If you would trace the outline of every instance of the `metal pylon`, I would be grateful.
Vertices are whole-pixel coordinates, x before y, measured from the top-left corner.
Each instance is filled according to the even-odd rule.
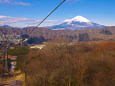
[[[10,75],[9,69],[8,56],[8,51],[7,53],[8,44],[6,40],[4,43],[4,53],[3,66],[3,77],[11,76]]]
[[[13,43],[17,43],[17,41],[19,45],[22,41],[22,40],[21,36],[16,34],[10,35],[6,35],[2,34],[4,35],[0,35],[0,45],[1,43],[0,50],[1,52],[5,52],[3,54],[3,59],[2,57],[3,61],[3,77],[9,77],[10,75],[10,70],[8,56],[8,51],[7,50],[12,46],[9,44]]]

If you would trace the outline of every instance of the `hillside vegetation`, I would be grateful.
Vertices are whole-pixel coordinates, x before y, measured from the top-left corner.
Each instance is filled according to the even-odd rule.
[[[72,37],[76,39],[76,40],[83,41],[90,41],[105,40],[115,40],[115,26],[111,26],[111,27],[98,28],[90,29],[74,30],[76,31],[68,30],[52,30],[47,28],[43,28],[39,27],[34,30],[29,36],[30,36],[30,40],[28,41],[30,45],[32,42],[33,40],[35,45],[36,43],[36,42],[41,43],[41,42],[46,41],[50,39],[54,39],[54,38],[66,36],[68,37]],[[0,29],[3,33],[9,35],[10,33],[10,35],[15,33],[19,35],[22,35],[22,38],[26,33],[26,35],[28,39],[28,35],[33,29],[33,27],[26,27],[22,29],[14,28],[0,27]],[[4,35],[1,32],[0,33],[0,34]],[[38,40],[37,41],[34,41],[36,40],[34,39]],[[40,38],[41,36],[43,38]],[[38,41],[39,39],[41,40],[39,41]]]
[[[21,62],[22,70],[26,72],[27,74],[27,84],[30,86],[115,86],[115,42],[108,42],[104,41],[106,42],[92,42],[78,43],[71,45],[66,44],[49,42],[46,47],[41,50],[30,50],[28,54],[21,59],[22,60]]]

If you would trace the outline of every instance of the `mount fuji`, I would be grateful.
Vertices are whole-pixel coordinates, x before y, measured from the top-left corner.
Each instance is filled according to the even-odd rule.
[[[65,20],[62,24],[57,25],[49,27],[48,26],[49,29],[58,30],[77,30],[89,28],[89,29],[94,28],[101,28],[106,26],[102,25],[99,24],[95,23],[94,23],[87,19],[81,16],[78,16],[74,17],[75,18]]]

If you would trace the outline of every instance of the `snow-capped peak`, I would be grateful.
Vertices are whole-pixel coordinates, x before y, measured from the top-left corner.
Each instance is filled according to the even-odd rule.
[[[91,22],[89,20],[81,16],[77,16],[72,19],[74,21],[87,22]]]
[[[50,27],[49,28],[61,30],[63,29],[72,30],[77,30],[89,28],[101,28],[106,26],[102,25],[92,22],[85,18],[81,16],[78,16],[74,17],[75,18],[65,20],[62,24],[57,25]]]
[[[77,16],[71,19],[68,19],[63,22],[66,22],[71,23],[72,21],[85,22],[87,23],[91,22],[87,19],[81,16]]]

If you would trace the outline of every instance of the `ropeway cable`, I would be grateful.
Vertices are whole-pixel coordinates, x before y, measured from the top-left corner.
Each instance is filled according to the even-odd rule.
[[[50,15],[62,5],[66,0],[63,0],[51,13],[47,16],[35,27],[30,31],[28,35],[29,35],[38,27],[47,19]]]
[[[28,35],[29,35],[39,26],[47,19],[50,15],[62,5],[66,0],[63,0],[51,13],[47,16],[34,28],[30,31]],[[0,30],[1,33],[2,31],[2,33],[5,37],[8,42],[10,42],[9,38],[4,34],[2,30]],[[3,37],[2,39],[4,40]]]

